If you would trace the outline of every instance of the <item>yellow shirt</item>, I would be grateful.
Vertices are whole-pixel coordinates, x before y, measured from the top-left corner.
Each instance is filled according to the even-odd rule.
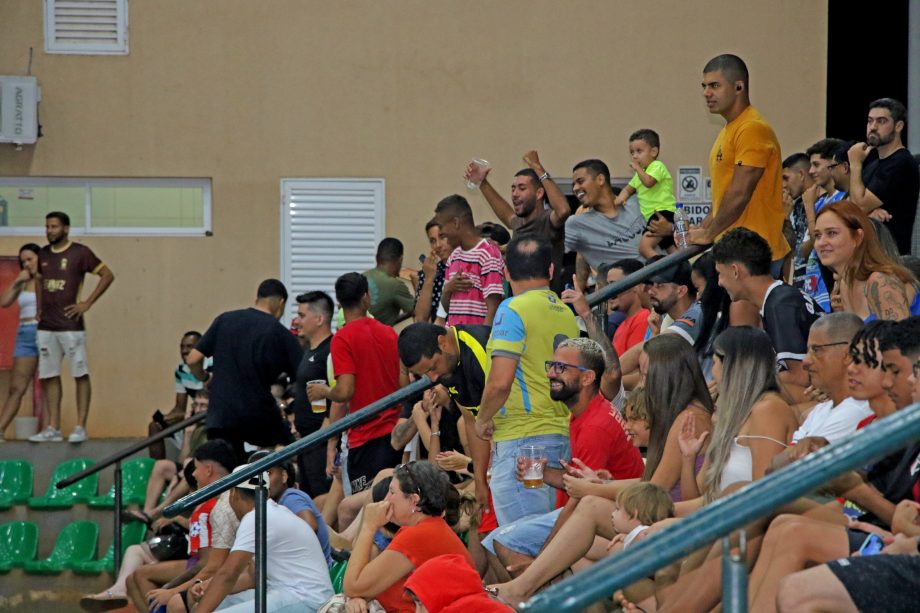
[[[709,164],[712,183],[712,214],[715,215],[732,180],[735,167],[740,165],[765,169],[763,174],[741,216],[729,229],[736,227],[745,227],[761,235],[770,245],[773,261],[782,258],[791,250],[782,233],[784,214],[782,199],[782,172],[780,147],[774,132],[763,116],[752,106],[748,106],[738,117],[724,126],[713,145],[710,155]]]
[[[486,350],[491,358],[496,356],[511,357],[518,361],[513,385],[505,404],[494,418],[495,429],[493,439],[500,442],[541,435],[554,434],[569,435],[570,411],[563,402],[552,400],[544,361],[552,360],[555,348],[562,340],[579,336],[579,329],[574,315],[555,293],[548,289],[533,289],[503,301],[496,312],[490,338]]]

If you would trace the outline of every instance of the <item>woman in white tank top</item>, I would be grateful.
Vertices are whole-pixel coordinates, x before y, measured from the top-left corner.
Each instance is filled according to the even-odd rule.
[[[38,255],[40,248],[37,244],[30,243],[21,247],[19,254],[21,272],[9,287],[0,296],[0,306],[8,309],[14,302],[18,302],[20,323],[17,330],[13,360],[13,365],[8,396],[0,413],[0,442],[4,441],[4,431],[19,411],[22,398],[32,382],[38,361],[37,338],[37,313],[36,278],[38,274]]]
[[[708,503],[718,497],[725,488],[734,483],[754,481],[762,477],[774,456],[786,448],[798,424],[793,411],[780,395],[775,373],[775,354],[769,338],[762,330],[744,326],[730,328],[721,333],[715,342],[713,375],[718,386],[713,435],[708,448],[704,465],[697,480],[698,491],[702,499],[697,503]],[[702,442],[706,433],[697,436],[691,423],[681,432],[682,447],[691,447],[697,441]]]

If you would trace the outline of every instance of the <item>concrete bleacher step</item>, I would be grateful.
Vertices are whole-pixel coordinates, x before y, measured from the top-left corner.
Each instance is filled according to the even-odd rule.
[[[0,611],[21,611],[31,613],[60,613],[64,611],[80,611],[79,600],[84,594],[96,593],[110,586],[114,579],[110,574],[84,575],[66,571],[58,575],[44,576],[25,573],[22,569],[16,568],[0,577]],[[33,464],[33,496],[43,496],[55,467],[66,459],[81,457],[99,460],[141,439],[91,439],[83,443],[31,443],[24,441],[8,441],[0,445],[0,459],[25,459]],[[91,508],[85,504],[76,504],[69,509],[49,510],[36,510],[24,505],[15,505],[9,509],[0,511],[0,523],[15,521],[33,521],[39,526],[38,559],[46,558],[51,552],[58,534],[67,524],[83,519],[95,522],[99,525],[99,537],[96,557],[102,557],[113,540],[113,515],[111,510]],[[114,466],[99,474],[98,494],[104,494],[112,485]],[[131,606],[123,611],[134,611]],[[144,457],[144,453],[131,457]]]

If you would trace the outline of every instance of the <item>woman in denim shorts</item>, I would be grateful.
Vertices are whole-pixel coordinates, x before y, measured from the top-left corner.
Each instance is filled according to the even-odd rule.
[[[0,306],[6,308],[17,302],[19,307],[20,321],[16,334],[12,374],[10,383],[9,394],[0,413],[0,442],[4,441],[4,431],[19,411],[22,398],[32,382],[38,362],[38,352],[36,339],[37,333],[36,277],[38,270],[38,261],[39,245],[31,243],[22,246],[19,252],[21,272],[9,287],[0,296]]]

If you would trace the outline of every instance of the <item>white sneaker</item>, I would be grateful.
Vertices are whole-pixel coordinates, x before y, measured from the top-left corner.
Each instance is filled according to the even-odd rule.
[[[40,443],[45,442],[63,442],[63,437],[61,432],[49,425],[44,431],[32,436],[27,439],[32,442],[36,442]]]
[[[88,437],[85,429],[80,426],[76,426],[68,438],[68,442],[73,443],[78,443],[86,441]]]

